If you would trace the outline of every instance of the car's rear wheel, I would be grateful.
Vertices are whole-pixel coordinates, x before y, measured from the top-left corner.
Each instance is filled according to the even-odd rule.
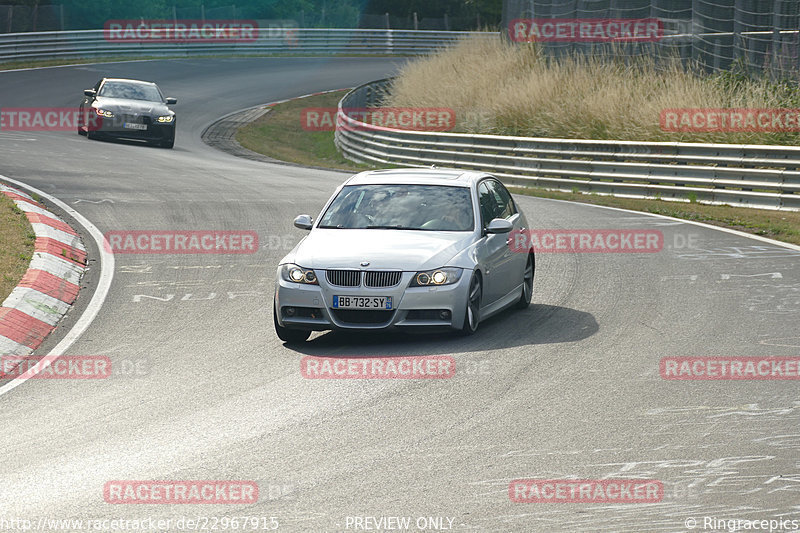
[[[311,334],[310,330],[295,329],[287,328],[280,326],[277,319],[277,313],[275,305],[273,307],[273,313],[274,325],[277,336],[283,341],[287,343],[300,343],[306,341]]]
[[[478,328],[480,321],[480,310],[482,298],[482,287],[480,275],[476,272],[474,272],[470,281],[468,296],[463,325],[460,331],[464,335],[472,335]]]
[[[533,254],[529,252],[523,276],[523,290],[520,298],[516,304],[516,308],[520,309],[524,309],[528,307],[532,299],[533,286],[533,282],[535,270],[535,260]]]

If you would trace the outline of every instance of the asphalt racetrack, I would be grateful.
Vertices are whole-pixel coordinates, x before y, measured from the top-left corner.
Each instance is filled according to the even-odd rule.
[[[181,517],[276,517],[279,531],[391,531],[389,517],[410,517],[409,530],[508,531],[673,531],[704,530],[704,519],[800,519],[800,400],[796,380],[677,381],[659,376],[660,359],[681,356],[798,356],[800,349],[800,251],[691,224],[630,212],[517,196],[533,228],[643,229],[663,231],[665,248],[659,253],[539,253],[532,306],[524,311],[508,311],[482,324],[476,336],[323,333],[298,348],[283,346],[272,329],[272,297],[277,261],[305,234],[291,225],[297,213],[316,215],[333,190],[348,174],[240,159],[203,144],[202,130],[224,114],[255,105],[312,92],[351,86],[391,75],[404,60],[388,58],[169,59],[0,72],[1,107],[77,106],[82,91],[105,75],[156,81],[167,95],[177,97],[178,133],[173,151],[131,143],[90,141],[74,132],[0,132],[0,173],[60,198],[102,230],[248,230],[258,232],[261,248],[253,255],[117,255],[112,285],[98,318],[69,350],[70,355],[108,355],[119,372],[104,380],[31,380],[1,396],[0,519],[171,519],[170,532]],[[453,355],[457,373],[448,380],[312,380],[301,377],[300,360],[305,356]],[[106,503],[103,488],[113,480],[250,480],[259,484],[259,501],[248,504],[127,505]],[[516,503],[509,498],[509,482],[518,479],[654,479],[663,483],[663,498],[658,503]],[[77,306],[65,324],[72,324],[90,297],[99,269],[95,260]],[[40,352],[55,344],[65,327]]]

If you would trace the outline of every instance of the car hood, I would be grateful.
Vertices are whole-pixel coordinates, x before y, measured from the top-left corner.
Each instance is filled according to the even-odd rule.
[[[304,267],[321,269],[340,268],[363,268],[360,263],[369,261],[368,269],[386,269],[410,271],[424,270],[448,266],[451,259],[470,245],[475,238],[472,232],[437,232],[405,230],[359,229],[315,229],[295,248],[287,259]]]
[[[97,97],[93,106],[119,112],[145,114],[156,116],[160,116],[170,114],[170,110],[168,109],[167,105],[162,103],[139,100],[135,100],[103,97]]]

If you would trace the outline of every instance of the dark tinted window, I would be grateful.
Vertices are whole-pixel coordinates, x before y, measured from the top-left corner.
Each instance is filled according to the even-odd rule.
[[[510,194],[504,186],[500,182],[493,180],[487,180],[487,184],[497,203],[497,211],[496,218],[509,218],[517,212],[514,202]]]
[[[498,210],[497,202],[495,197],[489,189],[487,185],[487,181],[484,181],[479,184],[478,189],[479,202],[483,227],[486,227],[492,219],[496,218],[496,214]]]
[[[102,85],[98,95],[104,97],[128,99],[158,102],[162,102],[163,99],[158,89],[153,85],[138,83],[115,81],[108,81]]]

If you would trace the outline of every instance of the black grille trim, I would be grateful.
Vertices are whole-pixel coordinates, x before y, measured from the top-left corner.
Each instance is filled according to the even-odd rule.
[[[361,271],[355,270],[326,270],[326,279],[331,285],[343,287],[358,287],[361,283]]]
[[[364,282],[366,287],[377,288],[397,286],[400,282],[402,277],[402,271],[365,271]]]

